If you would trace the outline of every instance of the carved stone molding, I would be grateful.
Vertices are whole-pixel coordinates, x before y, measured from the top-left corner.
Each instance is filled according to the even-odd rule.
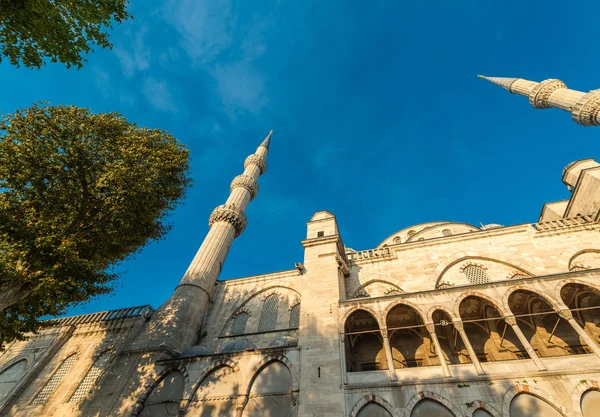
[[[600,118],[600,90],[592,90],[585,95],[575,106],[572,112],[572,118],[575,122],[584,126],[595,126],[600,124],[599,120]]]
[[[531,105],[536,108],[541,109],[553,107],[549,103],[549,99],[551,94],[555,91],[559,89],[564,89],[568,87],[560,80],[554,79],[549,79],[539,83],[532,91],[529,100]]]
[[[258,193],[259,188],[257,183],[251,177],[243,175],[236,176],[232,182],[230,186],[230,191],[233,191],[234,188],[241,187],[247,190],[250,194],[250,200],[254,199]]]
[[[219,222],[221,221],[230,223],[234,228],[236,233],[236,237],[240,235],[244,230],[246,226],[247,222],[246,216],[243,212],[233,205],[229,205],[225,204],[216,207],[211,214],[209,218],[209,226],[212,227],[215,222]]]
[[[246,169],[249,165],[254,165],[258,167],[261,175],[265,173],[267,168],[267,165],[265,160],[261,157],[255,154],[254,154],[247,157],[244,163],[244,168]]]

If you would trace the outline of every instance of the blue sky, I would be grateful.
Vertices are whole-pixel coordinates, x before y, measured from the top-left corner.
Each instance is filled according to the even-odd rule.
[[[568,113],[554,109],[542,111],[531,108],[526,100],[476,78],[476,74],[536,79],[559,78],[572,88],[584,91],[600,88],[600,56],[597,52],[599,1],[509,1],[499,2],[463,1],[312,1],[174,0],[146,2],[135,0],[129,7],[134,19],[114,28],[111,38],[115,49],[95,51],[81,71],[50,63],[40,71],[0,64],[0,112],[7,113],[38,100],[89,107],[96,112],[118,111],[139,125],[167,129],[190,148],[195,185],[172,217],[173,228],[170,234],[118,268],[125,273],[112,294],[71,309],[74,314],[145,304],[158,307],[177,285],[208,229],[207,220],[212,209],[227,198],[230,180],[242,171],[244,158],[253,151],[270,129],[274,129],[268,172],[260,179],[260,193],[248,209],[249,224],[243,235],[235,241],[220,278],[226,279],[292,268],[295,261],[302,261],[305,224],[314,212],[325,209],[336,214],[345,244],[356,249],[372,248],[391,233],[413,224],[442,220],[510,224],[536,221],[543,203],[568,198],[568,190],[560,181],[562,167],[573,160],[600,156],[600,128],[584,128],[573,123]]]

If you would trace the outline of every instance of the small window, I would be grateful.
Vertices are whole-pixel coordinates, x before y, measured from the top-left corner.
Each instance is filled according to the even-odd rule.
[[[442,229],[442,234],[445,236],[451,236],[452,234],[452,232],[448,229],[444,229],[443,231]]]
[[[261,314],[259,324],[258,331],[267,331],[274,330],[276,326],[278,313],[278,309],[279,297],[275,294],[273,294],[265,299],[265,300]]]
[[[324,231],[318,231],[317,233],[317,237],[323,237],[324,235]]]
[[[248,313],[242,312],[235,316],[235,317],[233,322],[231,334],[232,336],[243,335],[245,332],[247,322],[249,317]]]
[[[292,308],[290,312],[290,317],[289,328],[294,329],[299,327],[300,311],[300,304],[298,304],[293,307]]]
[[[73,354],[64,360],[62,363],[33,401],[33,404],[36,405],[44,404],[53,392],[58,386],[62,380],[70,370],[79,355]]]
[[[478,266],[474,265],[469,265],[463,269],[463,273],[464,273],[471,284],[476,285],[476,284],[489,283],[490,279],[488,275],[484,269]]]
[[[401,238],[398,236],[394,238],[393,241],[394,244],[398,244],[401,243]]]
[[[409,230],[407,234],[409,238],[416,234],[416,231],[412,230]]]
[[[105,351],[97,358],[78,387],[70,398],[69,402],[80,403],[84,401],[89,393],[90,393],[108,365],[112,356],[111,351]]]

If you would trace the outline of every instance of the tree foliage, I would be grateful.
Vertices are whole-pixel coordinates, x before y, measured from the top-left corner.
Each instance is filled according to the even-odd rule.
[[[81,55],[90,51],[93,45],[112,48],[108,35],[103,29],[112,27],[113,22],[121,22],[131,17],[126,10],[127,0],[0,0],[0,63],[4,56],[12,65],[40,68],[45,62],[45,58],[49,58],[52,62],[63,62],[68,68],[74,65],[80,68],[84,60]]]
[[[40,324],[39,317],[60,314],[68,306],[111,291],[111,283],[116,277],[110,268],[151,241],[163,237],[169,228],[167,215],[184,195],[189,183],[189,152],[167,132],[155,129],[140,128],[117,113],[97,114],[72,106],[53,106],[37,104],[6,116],[0,122],[0,343],[23,337],[24,332],[35,330]]]

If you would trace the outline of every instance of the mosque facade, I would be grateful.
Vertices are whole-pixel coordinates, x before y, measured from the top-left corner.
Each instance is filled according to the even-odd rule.
[[[477,226],[447,221],[422,224],[396,231],[374,248],[357,251],[345,245],[334,214],[320,210],[307,222],[303,261],[284,271],[223,281],[217,279],[233,241],[246,227],[245,209],[258,192],[258,178],[266,172],[271,133],[244,163],[244,172],[232,181],[228,200],[209,215],[210,230],[174,293],[156,310],[147,305],[53,320],[50,326],[24,341],[12,342],[0,356],[0,416],[255,417],[600,417],[600,165],[592,159],[577,160],[563,169],[562,180],[572,193],[569,200],[546,203],[536,223],[505,226],[494,224]],[[487,78],[512,92],[529,96],[531,102],[570,111],[589,126],[600,123],[598,95],[567,90],[554,81],[538,83],[517,79]]]

